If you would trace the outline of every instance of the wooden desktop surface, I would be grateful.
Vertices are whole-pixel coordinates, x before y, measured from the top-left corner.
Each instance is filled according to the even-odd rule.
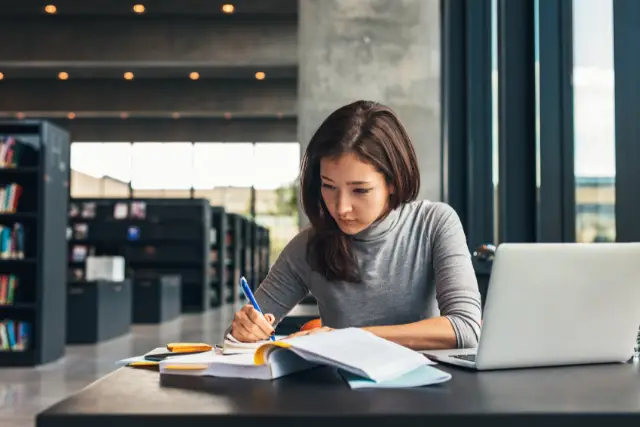
[[[640,426],[640,363],[634,363],[480,372],[438,365],[442,369],[452,373],[453,377],[449,382],[434,386],[410,389],[350,390],[334,369],[326,367],[317,368],[272,381],[160,375],[156,371],[128,368],[121,368],[40,414],[37,418],[37,427],[112,426],[123,427],[147,425],[156,427],[171,426],[243,426],[262,427],[305,426],[329,426],[333,423],[343,421],[369,427],[410,425],[421,426],[468,427],[487,420],[492,427],[542,425],[546,427],[576,425],[591,421],[611,423],[616,426]]]

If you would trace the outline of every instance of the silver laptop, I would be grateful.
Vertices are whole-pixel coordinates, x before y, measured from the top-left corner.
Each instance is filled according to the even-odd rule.
[[[467,349],[424,351],[427,356],[436,361],[482,370],[620,362],[628,361],[633,355],[640,324],[640,243],[595,243],[591,244],[563,243],[505,244],[498,245],[491,273],[481,335],[477,349]]]

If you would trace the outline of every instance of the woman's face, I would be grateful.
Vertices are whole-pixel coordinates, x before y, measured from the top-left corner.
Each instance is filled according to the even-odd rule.
[[[360,160],[355,154],[348,153],[336,158],[323,158],[320,163],[321,185],[321,193],[327,208],[339,227],[344,233],[353,235],[367,228],[387,211],[389,198],[392,188],[386,181],[383,175],[371,165]]]

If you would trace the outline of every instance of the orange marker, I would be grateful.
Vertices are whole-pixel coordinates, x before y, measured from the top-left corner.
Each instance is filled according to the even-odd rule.
[[[208,365],[204,364],[187,364],[183,365],[166,365],[163,369],[170,370],[204,370],[208,368]]]
[[[204,343],[190,343],[171,343],[167,344],[167,349],[172,352],[180,353],[187,352],[208,351],[212,349],[211,345]]]

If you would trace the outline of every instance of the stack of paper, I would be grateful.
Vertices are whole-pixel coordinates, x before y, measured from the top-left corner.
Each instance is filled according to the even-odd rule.
[[[451,376],[447,373],[432,367],[433,363],[424,355],[358,328],[348,328],[332,331],[263,343],[256,348],[253,353],[247,351],[230,355],[219,354],[214,351],[192,355],[176,357],[160,362],[160,372],[166,374],[197,375],[207,375],[223,377],[266,379],[274,379],[288,374],[320,365],[326,365],[338,368],[352,388],[372,387],[411,387],[431,384],[447,381]]]
[[[262,341],[251,343],[246,343],[238,341],[237,339],[230,334],[227,334],[224,341],[223,346],[223,354],[227,355],[236,354],[254,354],[255,352],[261,345],[266,344],[271,341]]]

